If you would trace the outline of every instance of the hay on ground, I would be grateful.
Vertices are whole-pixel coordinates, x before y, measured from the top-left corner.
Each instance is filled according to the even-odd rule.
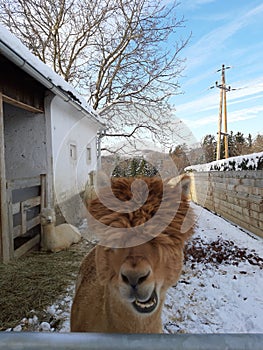
[[[13,261],[7,264],[0,264],[0,331],[15,326],[25,317],[29,317],[31,310],[43,310],[48,306],[53,304],[57,298],[64,294],[70,284],[74,283],[79,268],[80,262],[85,254],[93,247],[88,241],[82,240],[81,242],[71,247],[67,250],[56,253],[32,252],[21,258]]]

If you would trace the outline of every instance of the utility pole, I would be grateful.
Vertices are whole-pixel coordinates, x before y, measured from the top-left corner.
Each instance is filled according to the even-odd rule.
[[[221,72],[221,82],[220,84],[216,81],[214,86],[212,86],[208,89],[212,89],[216,87],[220,89],[220,100],[219,107],[218,126],[218,130],[217,149],[216,160],[220,160],[221,142],[221,135],[223,135],[224,143],[225,154],[225,158],[226,160],[229,156],[228,136],[227,125],[227,109],[226,92],[235,90],[239,90],[243,88],[233,88],[230,86],[226,86],[225,77],[225,70],[231,68],[230,66],[226,66],[222,63],[222,68],[217,70],[217,72]],[[223,132],[222,129],[222,116],[223,118]],[[223,113],[224,110],[224,115]]]
[[[217,150],[216,160],[220,160],[221,142],[221,135],[223,135],[224,141],[225,154],[225,158],[229,157],[228,147],[228,143],[227,122],[227,107],[226,96],[226,92],[231,90],[230,86],[227,87],[225,81],[225,70],[231,68],[230,66],[225,67],[224,63],[221,69],[217,70],[217,72],[221,72],[221,84],[215,83],[215,86],[219,88],[220,90],[220,102],[219,107],[218,128]],[[222,117],[223,111],[224,109],[223,128],[223,132],[222,129]]]

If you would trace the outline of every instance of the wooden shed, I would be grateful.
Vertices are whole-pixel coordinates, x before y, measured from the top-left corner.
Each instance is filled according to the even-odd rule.
[[[71,206],[71,201],[84,189],[85,183],[88,179],[88,173],[96,169],[99,154],[98,147],[98,135],[104,127],[96,115],[72,87],[29,52],[25,46],[7,30],[1,26],[0,31],[0,149],[0,260],[5,262],[22,255],[40,242],[41,234],[40,215],[42,208],[47,207],[56,209],[61,203],[61,209],[66,202],[65,211],[57,210],[60,214],[60,221],[67,221],[67,208]],[[77,165],[83,175],[76,189],[72,183]],[[89,154],[83,161],[83,148]],[[75,220],[74,214],[69,220]]]

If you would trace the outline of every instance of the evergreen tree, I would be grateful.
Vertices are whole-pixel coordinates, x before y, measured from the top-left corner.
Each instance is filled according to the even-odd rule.
[[[237,132],[236,136],[235,134],[236,148],[236,152],[237,154],[235,155],[241,155],[247,153],[245,152],[246,148],[247,145],[246,140],[243,133],[239,132]]]
[[[247,143],[250,150],[252,147],[253,141],[252,136],[249,132],[249,134],[247,138]]]
[[[158,170],[143,158],[135,157],[134,158],[122,161],[116,166],[112,174],[113,177],[128,177],[147,176],[151,177],[157,175],[158,175]]]
[[[211,162],[215,160],[216,158],[216,153],[217,145],[216,140],[214,135],[209,134],[207,135],[206,135],[201,143],[205,158],[205,162]]]

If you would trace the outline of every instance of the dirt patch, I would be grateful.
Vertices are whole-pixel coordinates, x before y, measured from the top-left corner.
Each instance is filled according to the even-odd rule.
[[[32,252],[19,259],[6,264],[0,264],[0,331],[16,326],[24,317],[30,317],[33,309],[37,313],[44,312],[44,309],[50,305],[66,292],[68,287],[76,278],[80,263],[83,257],[94,245],[83,238],[79,243],[72,246],[67,250],[55,253]]]
[[[194,270],[196,263],[209,263],[213,265],[219,266],[221,264],[229,264],[237,266],[242,262],[246,261],[253,265],[258,265],[262,270],[263,266],[263,259],[256,254],[254,250],[250,250],[246,248],[241,248],[237,246],[234,242],[230,240],[226,240],[220,237],[216,240],[212,242],[208,243],[199,237],[189,241],[185,248],[185,261],[191,262],[191,266]]]

